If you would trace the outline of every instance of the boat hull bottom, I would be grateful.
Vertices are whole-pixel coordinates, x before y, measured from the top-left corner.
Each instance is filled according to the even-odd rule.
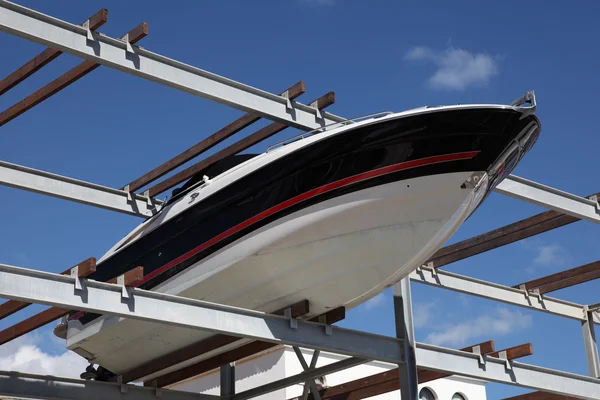
[[[160,285],[155,290],[187,297],[267,312],[271,312],[303,300],[309,300],[311,316],[342,306],[349,310],[382,292],[385,288],[406,276],[430,257],[458,228],[470,212],[467,202],[474,206],[473,189],[460,187],[474,172],[461,172],[423,177],[387,184],[338,197],[301,210],[274,222],[231,244]],[[118,374],[213,335],[207,332],[109,316],[104,316],[83,326],[77,319],[69,322],[67,345],[70,349],[111,371]],[[216,353],[213,352],[169,369],[178,369]]]

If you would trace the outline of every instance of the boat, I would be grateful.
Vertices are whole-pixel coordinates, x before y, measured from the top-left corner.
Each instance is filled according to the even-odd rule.
[[[271,313],[305,299],[310,303],[309,319],[340,307],[349,310],[369,300],[425,263],[456,231],[531,149],[540,134],[541,124],[536,115],[535,93],[528,92],[510,105],[478,104],[424,107],[396,113],[386,112],[332,124],[273,145],[261,154],[242,154],[229,157],[206,168],[176,190],[160,210],[115,244],[99,261],[91,280],[107,281],[137,266],[143,266],[145,276],[139,288]],[[67,328],[67,347],[112,374],[120,374],[215,334],[206,332],[106,315],[79,313],[70,316]],[[201,359],[197,358],[170,368],[176,369]]]

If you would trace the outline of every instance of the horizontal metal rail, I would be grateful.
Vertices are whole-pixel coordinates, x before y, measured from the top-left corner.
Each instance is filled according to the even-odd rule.
[[[597,201],[576,195],[560,190],[517,176],[509,175],[495,189],[496,192],[521,200],[563,213],[578,218],[596,223],[600,223],[600,209]]]
[[[145,218],[154,215],[163,203],[162,201],[137,194],[128,192],[43,171],[2,161],[0,161],[0,185],[7,186],[89,205],[109,210]]]
[[[0,297],[48,305],[61,308],[105,314],[181,327],[201,330],[275,343],[307,347],[367,359],[401,363],[399,339],[311,322],[307,322],[269,314],[138,289],[126,288],[127,297],[123,297],[122,286],[81,279],[81,290],[77,290],[75,284],[76,278],[0,264]]]
[[[80,286],[76,286],[76,278],[4,265],[0,265],[0,296],[12,299],[93,312],[117,315],[123,317],[203,330],[327,351],[354,357],[397,363],[401,362],[401,341],[393,338],[265,314],[258,312],[136,289],[128,288],[125,295],[119,286],[78,278]],[[483,360],[476,354],[429,345],[417,343],[416,358],[420,368],[495,382],[521,386],[586,399],[600,399],[600,381],[594,378],[483,356]]]
[[[570,373],[487,356],[483,356],[484,364],[482,365],[478,355],[461,351],[419,343],[417,343],[416,356],[417,362],[420,368],[436,371],[440,371],[487,381],[535,389],[546,392],[575,397],[579,399],[596,400],[600,398],[600,379]]]
[[[573,303],[541,295],[536,295],[535,293],[514,288],[461,275],[438,269],[434,271],[430,268],[422,267],[410,274],[410,279],[417,282],[476,296],[547,313],[582,321],[586,321],[587,317],[583,305]],[[600,319],[594,314],[594,323],[600,323]]]
[[[109,399],[114,400],[214,400],[222,399],[223,397],[196,393],[144,387],[133,385],[122,385],[115,383],[110,383],[67,378],[44,375],[29,374],[10,371],[0,371],[0,395],[18,398],[46,399],[101,400]]]
[[[345,120],[340,117],[320,111],[316,108],[293,101],[288,99],[203,70],[129,44],[125,41],[89,31],[80,25],[72,24],[25,7],[4,0],[0,0],[0,30],[61,51],[173,88],[248,112],[253,112],[263,117],[301,129],[308,130],[332,123]]]

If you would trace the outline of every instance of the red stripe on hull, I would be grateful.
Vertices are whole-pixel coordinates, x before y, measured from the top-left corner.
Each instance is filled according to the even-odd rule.
[[[166,264],[145,276],[144,279],[134,286],[138,286],[144,283],[195,255],[205,250],[239,231],[248,227],[278,212],[314,197],[345,186],[391,173],[418,167],[444,162],[473,159],[480,151],[470,151],[423,158],[404,162],[384,167],[359,174],[336,181],[311,190],[287,200],[260,213],[229,229]],[[83,313],[79,313],[74,315],[71,319],[79,318]]]

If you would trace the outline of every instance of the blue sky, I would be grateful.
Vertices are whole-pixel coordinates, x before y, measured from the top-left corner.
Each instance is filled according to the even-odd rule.
[[[508,103],[528,90],[536,89],[543,128],[539,141],[515,173],[583,196],[598,191],[596,177],[598,137],[594,117],[600,82],[596,75],[600,61],[595,38],[600,34],[596,18],[600,5],[593,2],[571,3],[567,9],[560,3],[523,2],[513,6],[468,1],[408,4],[392,1],[297,0],[254,2],[138,2],[62,0],[58,2],[18,1],[24,5],[78,24],[102,7],[109,8],[109,22],[99,30],[117,38],[143,21],[149,22],[149,36],[139,43],[145,48],[271,92],[279,92],[303,78],[308,91],[300,100],[308,102],[332,90],[338,99],[331,112],[349,117],[385,110],[397,111],[418,106],[477,102]],[[241,112],[103,67],[37,107],[0,128],[0,159],[118,188],[239,117]],[[536,353],[525,362],[586,374],[586,366],[579,323],[413,284],[418,340],[456,347],[494,338],[498,349],[532,341]],[[90,256],[98,257],[139,222],[136,218],[0,186],[0,203],[3,207],[0,255],[3,263],[57,272]],[[591,223],[582,222],[448,266],[448,270],[510,285],[596,260],[599,240]],[[16,344],[0,347],[0,370],[12,366],[37,372],[52,373],[73,356],[65,354],[46,329]],[[452,239],[452,243],[537,213],[540,208],[494,194]],[[393,335],[391,292],[352,311],[343,325]],[[0,108],[5,109],[80,62],[64,54],[41,71],[0,98]],[[5,76],[39,52],[43,47],[0,33],[0,76]],[[581,303],[597,303],[597,281],[552,294],[557,297]],[[492,400],[521,393],[522,389],[490,384],[487,396]],[[0,329],[40,309],[34,307],[0,323]],[[271,140],[293,136],[291,128]],[[216,147],[213,152],[233,142],[240,134]]]

